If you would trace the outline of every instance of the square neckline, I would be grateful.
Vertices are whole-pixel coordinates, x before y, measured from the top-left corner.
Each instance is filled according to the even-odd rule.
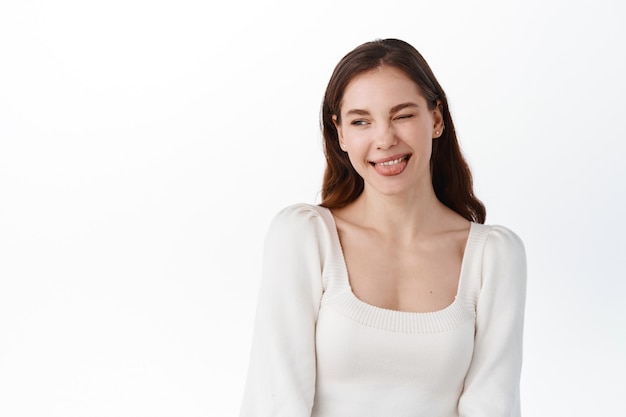
[[[333,242],[337,249],[337,253],[341,266],[341,278],[342,284],[346,287],[348,296],[358,305],[373,312],[385,312],[389,314],[425,316],[439,315],[448,312],[458,306],[463,307],[460,303],[460,299],[462,295],[465,286],[467,265],[471,256],[471,252],[470,242],[472,242],[477,229],[477,223],[470,221],[470,228],[465,242],[454,300],[446,306],[440,309],[429,311],[413,311],[399,310],[382,307],[364,301],[357,297],[352,288],[350,281],[342,244],[340,238],[335,217],[331,210],[325,207],[319,206],[325,210],[330,221],[329,228]]]

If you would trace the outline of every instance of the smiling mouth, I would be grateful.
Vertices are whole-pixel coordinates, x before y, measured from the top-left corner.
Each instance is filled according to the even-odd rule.
[[[396,165],[408,160],[410,156],[412,155],[408,154],[394,159],[381,162],[376,162],[370,161],[369,163],[373,166],[391,166]]]
[[[393,156],[389,158],[382,159],[377,162],[370,161],[371,165],[377,173],[381,175],[386,177],[390,177],[395,176],[400,174],[404,171],[408,164],[411,154],[408,154],[400,156]]]

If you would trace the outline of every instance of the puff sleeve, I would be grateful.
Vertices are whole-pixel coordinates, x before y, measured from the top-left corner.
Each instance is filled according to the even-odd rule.
[[[464,389],[459,401],[459,416],[464,417],[517,417],[521,416],[520,405],[520,379],[522,359],[522,343],[526,288],[526,259],[523,243],[512,231],[500,226],[494,226],[487,237],[483,253],[482,282],[476,306],[476,322],[473,357],[464,384]]]
[[[286,208],[275,217],[266,236],[264,249],[262,282],[258,302],[248,375],[240,415],[242,417],[310,417],[314,401],[316,374],[315,329],[322,293],[323,246],[320,240],[321,222],[319,215],[311,206],[297,205]]]

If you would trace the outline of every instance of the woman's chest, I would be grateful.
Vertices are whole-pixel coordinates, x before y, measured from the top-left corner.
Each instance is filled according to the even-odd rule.
[[[380,390],[416,392],[448,392],[457,393],[461,388],[472,357],[474,342],[474,321],[470,314],[464,315],[464,311],[455,311],[456,304],[443,311],[424,315],[417,313],[418,317],[403,316],[401,312],[390,312],[365,306],[366,311],[335,308],[332,300],[322,301],[316,328],[316,351],[319,382],[331,386],[355,383],[371,388],[381,385]],[[423,320],[412,328],[410,323],[389,323],[393,321]],[[427,323],[442,321],[441,327],[436,323]]]
[[[463,251],[462,247],[454,244],[444,245],[433,244],[421,245],[417,244],[406,247],[381,244],[355,237],[346,237],[343,244],[343,251],[351,287],[356,297],[370,304],[387,309],[411,312],[424,312],[441,310],[451,304],[457,294]]]

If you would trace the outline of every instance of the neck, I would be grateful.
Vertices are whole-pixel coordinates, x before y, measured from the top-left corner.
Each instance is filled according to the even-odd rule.
[[[354,203],[355,217],[362,225],[375,230],[384,238],[398,242],[410,242],[420,237],[434,232],[438,229],[449,210],[437,198],[431,185],[429,184],[408,195],[397,195],[391,196],[383,195],[366,187],[361,196]]]

